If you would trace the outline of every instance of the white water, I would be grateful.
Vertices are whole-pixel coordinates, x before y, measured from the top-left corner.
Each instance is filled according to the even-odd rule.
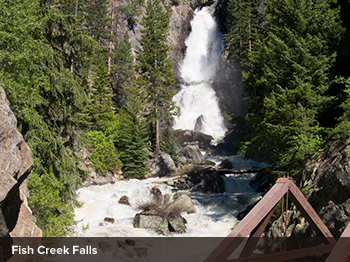
[[[193,20],[191,22],[192,30],[185,43],[187,47],[186,55],[180,70],[181,76],[186,83],[182,87],[180,91],[173,99],[179,107],[180,116],[175,118],[174,129],[194,130],[198,118],[202,118],[201,132],[212,136],[217,141],[223,138],[226,132],[226,128],[223,123],[223,119],[218,104],[218,100],[214,91],[211,85],[220,56],[223,49],[223,39],[218,26],[212,14],[215,8],[215,4],[209,7],[204,7],[195,11]]]

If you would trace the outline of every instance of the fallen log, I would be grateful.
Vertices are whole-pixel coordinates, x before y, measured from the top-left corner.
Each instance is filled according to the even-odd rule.
[[[255,173],[259,172],[264,169],[263,168],[251,169],[222,169],[218,168],[216,171],[221,174],[233,174],[250,173]]]
[[[176,176],[167,178],[157,181],[150,182],[156,184],[160,184],[168,181],[177,179],[183,177],[182,175],[178,175],[180,176]]]

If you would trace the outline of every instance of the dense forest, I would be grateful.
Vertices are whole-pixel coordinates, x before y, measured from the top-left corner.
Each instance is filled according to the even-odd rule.
[[[32,209],[45,236],[62,236],[72,234],[74,221],[73,208],[77,203],[74,193],[87,177],[87,172],[81,168],[79,150],[86,147],[92,153],[89,157],[98,173],[122,171],[124,178],[143,178],[147,173],[149,160],[161,151],[168,153],[176,160],[176,145],[170,129],[176,108],[172,101],[174,94],[175,77],[172,60],[168,53],[172,48],[167,41],[172,5],[177,5],[179,1],[141,0],[127,0],[118,7],[108,0],[0,0],[0,80],[18,120],[18,128],[32,151],[35,165],[28,184],[31,196],[29,200]],[[247,156],[259,154],[270,160],[270,171],[277,176],[287,173],[300,180],[306,164],[314,153],[326,146],[329,141],[338,140],[345,144],[350,137],[350,32],[350,2],[346,0],[264,0],[228,0],[226,5],[225,34],[225,43],[231,57],[229,66],[240,66],[248,105],[248,113],[245,120],[245,135],[241,143],[241,151]],[[120,8],[131,31],[136,25],[141,27],[140,49],[133,52],[127,31],[122,41],[115,38],[113,8]]]

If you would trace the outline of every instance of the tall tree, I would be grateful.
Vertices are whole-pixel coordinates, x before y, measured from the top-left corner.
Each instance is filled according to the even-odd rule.
[[[174,85],[175,81],[173,69],[173,63],[168,53],[170,47],[167,43],[167,37],[169,33],[169,23],[170,15],[166,10],[159,0],[151,0],[147,2],[145,13],[141,21],[143,28],[141,31],[142,35],[140,42],[141,47],[137,55],[139,79],[142,87],[147,91],[146,102],[147,109],[144,111],[149,112],[147,119],[152,128],[151,132],[154,133],[154,154],[158,155],[160,148],[160,120],[171,117],[174,106],[172,99],[174,92],[169,88]]]
[[[266,12],[267,24],[264,30],[266,34],[257,51],[253,52],[250,57],[248,69],[244,73],[244,78],[249,96],[249,105],[247,122],[251,130],[250,137],[247,143],[249,152],[257,150],[270,155],[276,173],[288,173],[298,175],[306,162],[322,142],[322,134],[316,116],[319,111],[330,98],[324,95],[330,84],[331,74],[331,68],[335,60],[336,55],[334,48],[339,41],[342,30],[337,18],[336,11],[331,9],[329,0],[287,0],[282,2],[277,0],[267,1]]]
[[[102,56],[99,56],[97,60],[97,64],[94,70],[95,74],[93,80],[90,96],[91,103],[89,107],[87,108],[89,116],[90,127],[95,130],[100,130],[104,128],[112,119],[114,114],[113,109],[113,103],[112,99],[113,93],[111,85],[109,80],[108,71],[107,65]]]
[[[224,37],[227,46],[229,46],[230,52],[236,60],[237,60],[242,64],[246,63],[248,58],[248,53],[252,51],[253,43],[257,40],[258,18],[258,9],[260,1],[256,0],[229,0],[227,8],[227,18],[225,24],[228,30]]]

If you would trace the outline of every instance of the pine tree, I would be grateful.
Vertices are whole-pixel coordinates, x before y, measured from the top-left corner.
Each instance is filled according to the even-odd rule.
[[[134,63],[134,57],[132,53],[128,32],[126,32],[122,41],[118,44],[117,48],[114,53],[112,58],[111,81],[113,83],[114,99],[115,102],[118,107],[126,106],[126,92],[125,87],[130,85],[130,83],[135,76]]]
[[[138,53],[137,58],[138,63],[137,67],[142,88],[146,89],[147,95],[145,101],[148,107],[144,112],[149,112],[147,119],[149,125],[153,127],[150,133],[154,133],[154,142],[153,146],[155,156],[160,152],[160,121],[171,117],[174,106],[172,102],[172,98],[174,94],[169,88],[175,84],[172,60],[168,53],[170,47],[167,43],[167,38],[169,30],[169,22],[170,16],[160,2],[160,0],[151,0],[147,2],[145,13],[141,21],[143,28],[141,31],[142,35],[140,42],[141,48]]]
[[[143,178],[147,174],[148,168],[147,163],[149,160],[147,148],[148,146],[148,141],[147,130],[145,122],[139,115],[139,111],[137,107],[128,106],[129,108],[121,112],[123,120],[122,134],[118,148],[121,154],[120,158],[123,164],[123,168],[122,169],[124,177],[129,178]]]
[[[167,125],[167,126],[163,134],[162,134],[160,147],[161,151],[166,153],[171,156],[176,166],[178,166],[179,162],[178,151],[177,145],[173,135],[173,133],[169,125]]]
[[[298,1],[292,0],[282,1],[272,0],[267,3],[265,15],[268,23],[265,28],[266,36],[259,45],[257,51],[253,51],[250,57],[250,65],[244,73],[244,78],[249,96],[249,106],[247,120],[251,132],[248,141],[248,153],[257,150],[269,154],[274,165],[275,172],[280,174],[286,172],[299,175],[308,158],[315,152],[322,142],[322,134],[317,119],[317,114],[322,107],[330,98],[324,95],[330,84],[332,66],[336,55],[333,50],[340,38],[341,28],[337,20],[336,12],[330,8],[330,1],[312,0],[302,0]]]
[[[225,24],[227,28],[227,32],[224,37],[226,44],[229,48],[231,55],[243,65],[247,62],[248,57],[248,53],[251,52],[255,41],[257,40],[258,18],[258,7],[260,1],[254,0],[229,0],[227,8],[227,19]]]
[[[93,79],[92,89],[90,96],[91,104],[88,109],[89,116],[89,120],[91,128],[95,130],[100,130],[104,128],[107,124],[112,119],[114,114],[113,110],[112,91],[111,85],[109,81],[108,70],[107,65],[102,57],[100,56],[97,63],[95,70],[95,75]]]

